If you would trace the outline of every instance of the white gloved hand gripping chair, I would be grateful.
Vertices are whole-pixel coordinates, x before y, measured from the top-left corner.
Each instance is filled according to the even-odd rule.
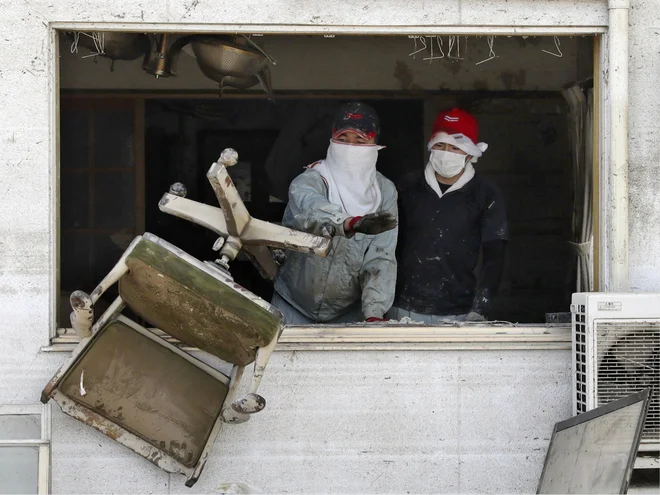
[[[265,277],[272,279],[278,269],[267,246],[311,252],[321,256],[327,255],[331,245],[330,240],[286,228],[250,217],[225,167],[237,163],[237,152],[228,148],[206,174],[222,208],[210,206],[185,199],[185,187],[176,183],[160,202],[160,210],[212,229],[220,236],[214,247],[221,257],[214,262],[201,262],[169,243],[149,233],[136,237],[115,266],[90,295],[78,290],[71,295],[71,324],[82,339],[68,362],[64,364],[43,390],[42,403],[54,399],[65,413],[93,427],[169,472],[187,475],[186,485],[191,486],[197,481],[223,423],[241,423],[265,407],[265,400],[256,393],[268,361],[283,327],[280,311],[234,282],[228,270],[230,263],[242,249]],[[233,365],[229,377],[120,313],[126,307],[161,331],[188,346],[195,347]],[[117,281],[119,285],[119,295],[97,322],[93,323],[93,306],[100,296]],[[254,372],[247,394],[237,397],[238,386],[245,367],[254,362]]]

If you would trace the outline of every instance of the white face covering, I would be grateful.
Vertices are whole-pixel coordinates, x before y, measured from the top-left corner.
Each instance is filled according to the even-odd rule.
[[[433,168],[440,176],[448,178],[454,177],[463,171],[466,165],[466,155],[451,152],[442,150],[431,150],[430,153],[429,162]]]
[[[376,174],[376,163],[378,156],[378,151],[384,147],[376,145],[355,145],[336,142],[331,140],[325,160],[315,167],[328,182],[329,194],[329,201],[342,207],[346,213],[352,216],[361,216],[375,212],[379,209],[382,197]]]

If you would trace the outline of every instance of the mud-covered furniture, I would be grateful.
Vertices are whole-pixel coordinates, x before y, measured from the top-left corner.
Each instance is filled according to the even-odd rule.
[[[71,324],[82,339],[69,361],[64,364],[43,390],[41,401],[55,400],[65,413],[93,427],[167,471],[187,475],[186,486],[192,486],[200,475],[222,423],[242,423],[265,407],[265,399],[257,393],[266,366],[282,330],[282,316],[278,310],[234,281],[228,267],[239,251],[244,250],[265,276],[272,277],[276,268],[267,246],[282,246],[326,255],[330,246],[329,240],[253,219],[249,216],[225,168],[238,157],[226,151],[207,175],[223,208],[216,208],[185,199],[180,187],[175,187],[160,200],[162,210],[210,228],[220,236],[214,248],[219,251],[219,260],[202,262],[164,240],[149,233],[136,237],[110,272],[89,295],[77,290],[71,296]],[[94,303],[117,282],[119,295],[105,312],[94,322]],[[253,363],[255,368],[248,386],[239,388],[245,367]],[[186,349],[198,349],[211,359],[200,360]],[[126,307],[137,316],[142,325],[121,313]]]

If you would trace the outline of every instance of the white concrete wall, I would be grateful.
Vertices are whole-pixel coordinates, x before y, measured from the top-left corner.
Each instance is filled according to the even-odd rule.
[[[660,142],[658,138],[660,131],[660,52],[657,48],[660,44],[660,0],[633,0],[630,12],[630,37],[629,46],[630,60],[629,83],[629,131],[630,197],[630,284],[632,290],[660,292],[660,193]]]
[[[274,490],[307,491],[335,490],[346,485],[346,491],[421,491],[428,490],[505,491],[532,491],[550,424],[568,414],[568,354],[458,354],[409,352],[361,355],[336,355],[331,353],[277,354],[266,380],[266,391],[271,407],[252,423],[226,432],[227,451],[239,457],[215,456],[195,491],[210,491],[216,481],[246,477],[239,463],[248,462],[253,482]],[[0,222],[0,403],[36,403],[43,385],[65,356],[38,352],[47,341],[53,318],[49,311],[56,279],[52,265],[55,234],[52,209],[56,171],[49,143],[51,90],[49,22],[176,23],[214,23],[340,26],[537,25],[604,26],[608,20],[605,0],[422,1],[300,1],[256,0],[213,2],[207,0],[154,2],[142,0],[48,2],[44,0],[18,1],[0,0],[0,19]],[[632,287],[660,291],[660,201],[657,197],[659,152],[657,142],[660,99],[657,82],[660,68],[659,0],[632,0],[630,68],[631,264]],[[57,492],[145,492],[184,491],[181,478],[172,479],[103,437],[58,414],[54,424],[53,464],[54,488]],[[392,398],[374,391],[393,392],[376,385],[383,372],[390,369],[408,407],[398,406],[378,421],[328,413],[350,408],[355,397],[373,397],[369,412],[380,412]],[[321,371],[325,365],[346,371],[342,359],[361,366],[357,374],[341,376],[345,380],[324,393],[332,380]],[[429,414],[426,405],[412,404],[411,391],[430,391],[438,411]],[[420,427],[422,423],[456,444],[433,443]],[[285,410],[291,400],[306,434],[301,436]],[[319,386],[315,396],[328,406],[305,402],[303,387]],[[401,433],[410,441],[403,453],[392,447],[391,436]],[[397,364],[397,360],[426,369],[427,381]],[[518,449],[503,448],[509,437],[516,441]],[[260,455],[264,457],[260,470],[251,466]],[[515,422],[526,418],[521,431],[514,429]],[[515,409],[516,401],[524,401],[522,409]],[[263,434],[262,442],[247,442]],[[506,408],[502,416],[494,405]],[[290,436],[283,444],[283,432]]]
[[[191,489],[185,488],[183,476],[165,474],[150,463],[55,409],[53,429],[53,489],[55,493],[210,493],[224,482],[247,482],[269,493],[534,493],[554,423],[570,416],[570,351],[301,351],[275,353],[261,389],[267,400],[267,408],[244,425],[224,426],[199,482]]]

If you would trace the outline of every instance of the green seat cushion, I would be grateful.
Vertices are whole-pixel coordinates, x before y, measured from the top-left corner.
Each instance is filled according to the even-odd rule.
[[[96,334],[79,359],[69,370],[58,387],[62,393],[72,400],[86,407],[162,450],[187,467],[194,467],[201,454],[222,407],[228,388],[222,381],[196,366],[189,360],[164,346],[158,338],[152,339],[120,321],[112,320]],[[81,395],[80,384],[83,371],[83,385],[86,393]]]
[[[277,310],[239,285],[173,246],[163,241],[153,242],[143,237],[125,260],[130,271],[120,279],[119,290],[121,297],[136,314],[151,324],[183,342],[212,354],[227,362],[240,365],[246,365],[254,361],[257,348],[265,346],[277,337],[280,328],[281,316]]]

